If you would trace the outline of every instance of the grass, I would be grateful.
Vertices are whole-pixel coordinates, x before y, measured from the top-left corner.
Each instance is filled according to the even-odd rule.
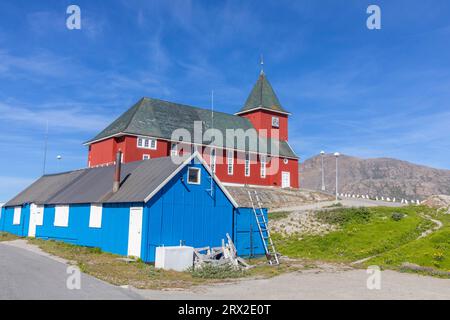
[[[103,252],[97,248],[91,248],[73,245],[57,241],[34,239],[30,239],[29,242],[38,246],[44,251],[56,256],[63,258],[78,266],[82,272],[89,274],[104,281],[117,285],[130,285],[137,288],[146,289],[179,288],[186,288],[191,286],[205,283],[204,279],[195,277],[189,272],[180,272],[157,269],[152,264],[147,264],[141,261],[131,262],[124,261],[121,256]],[[214,278],[207,281],[214,282]]]
[[[279,212],[269,212],[268,216],[269,220],[270,221],[274,221],[281,220],[287,218],[290,214],[292,212],[281,211]]]
[[[5,241],[10,241],[15,240],[20,238],[12,234],[5,232],[0,232],[0,242]]]
[[[420,214],[428,214],[434,210],[423,207],[412,207],[394,208],[379,207],[369,208],[340,208],[322,211],[317,214],[318,219],[323,222],[338,225],[340,229],[322,236],[297,234],[285,237],[278,234],[274,235],[277,247],[282,254],[290,257],[335,262],[342,262],[346,263],[384,253],[414,241],[424,231],[432,227],[433,223],[423,218]],[[392,218],[393,213],[401,213],[404,217],[398,221]]]
[[[403,270],[402,266],[405,262],[446,272],[450,272],[450,215],[435,211],[428,214],[434,218],[443,222],[443,227],[427,237],[407,243],[368,261],[366,265],[378,265],[384,268]],[[431,274],[436,275],[433,271]]]
[[[191,273],[194,278],[213,279],[223,279],[238,278],[245,277],[247,274],[246,270],[237,269],[230,265],[226,265],[216,266],[209,264],[202,266],[204,267],[194,269],[192,267]]]
[[[343,204],[340,202],[336,202],[338,203],[334,203],[328,206],[323,207],[325,208],[338,208],[343,207]]]
[[[185,272],[180,272],[157,269],[152,264],[147,264],[141,261],[131,262],[124,261],[121,256],[103,252],[98,248],[91,248],[73,245],[62,242],[36,239],[28,239],[30,243],[38,246],[44,251],[67,260],[73,264],[78,266],[82,272],[89,274],[104,281],[117,285],[130,285],[137,288],[146,289],[181,288],[186,288],[197,285],[217,283],[244,277],[262,277],[267,278],[286,272],[300,270],[302,266],[294,262],[281,265],[277,267],[268,266],[265,259],[255,259],[250,262],[255,266],[251,269],[246,271],[237,271],[227,267],[223,268],[206,267],[204,270],[192,270]]]

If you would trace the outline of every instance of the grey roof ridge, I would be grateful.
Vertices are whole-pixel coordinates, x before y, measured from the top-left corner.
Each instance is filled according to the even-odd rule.
[[[66,184],[64,185],[57,191],[46,200],[46,202],[51,203],[51,200],[57,196],[62,192],[65,191],[66,188],[72,185],[76,182],[80,180],[83,176],[87,174],[87,172],[91,169],[96,169],[94,168],[86,168],[82,169],[76,170],[69,172],[70,173],[78,171],[83,171],[74,179],[73,179]]]
[[[169,158],[171,156],[165,156],[167,157],[155,158],[147,160],[141,160],[139,165],[137,166],[122,179],[121,180],[119,183],[119,190],[122,185],[128,178],[128,177],[140,168],[149,162],[157,159],[160,161],[159,159]],[[107,202],[114,194],[111,189],[110,191],[109,191],[100,198],[100,202]]]
[[[146,97],[145,96],[140,100],[155,100],[167,103],[179,105],[184,107],[188,107],[194,109],[196,109],[202,111],[211,111],[206,108],[197,106],[194,106],[182,103],[170,101],[158,98]],[[234,117],[235,115],[226,112],[214,110],[213,112],[217,114],[222,114],[227,116]]]

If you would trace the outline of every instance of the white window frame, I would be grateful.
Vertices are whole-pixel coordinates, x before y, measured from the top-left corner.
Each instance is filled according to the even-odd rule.
[[[200,185],[201,183],[201,169],[196,167],[190,167],[188,168],[187,177],[187,183],[189,184]],[[192,170],[196,170],[197,172],[197,182],[194,182],[190,181],[190,171]]]
[[[234,173],[234,150],[228,150],[227,153],[227,171],[228,175],[233,175]]]
[[[20,225],[21,223],[21,219],[22,207],[20,206],[16,206],[18,207],[14,207],[13,224],[14,225]]]
[[[58,205],[54,207],[56,208],[55,209],[54,226],[59,227],[68,227],[69,221],[69,206],[67,205]]]
[[[170,155],[173,156],[177,156],[178,154],[178,144],[174,142],[171,143]]]
[[[137,140],[137,148],[145,149],[156,150],[157,148],[157,139],[151,138],[142,137],[138,137]]]
[[[137,147],[139,148],[143,148],[144,142],[144,138],[138,137],[137,140]]]
[[[213,173],[217,172],[216,171],[216,157],[217,157],[216,153],[216,149],[214,148],[212,148],[210,152],[210,166]]]
[[[245,166],[244,171],[246,172],[244,172],[246,177],[250,177],[251,172],[251,168],[250,153],[247,152],[245,155]]]
[[[101,228],[102,226],[102,211],[103,207],[102,204],[91,204],[90,209],[89,228]]]
[[[157,140],[155,139],[149,139],[150,141],[150,149],[152,150],[156,150],[157,148]]]
[[[261,178],[266,178],[266,168],[267,160],[265,155],[260,155],[260,170]]]
[[[279,117],[273,116],[272,117],[272,127],[277,128],[281,127],[280,126],[279,123]]]
[[[143,154],[143,156],[142,160],[147,160],[151,159],[150,155],[148,154]]]

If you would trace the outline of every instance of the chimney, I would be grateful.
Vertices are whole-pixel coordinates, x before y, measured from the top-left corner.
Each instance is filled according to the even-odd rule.
[[[122,153],[120,149],[119,150],[116,155],[115,168],[113,183],[113,193],[115,193],[119,190],[120,186],[121,168],[121,163]]]

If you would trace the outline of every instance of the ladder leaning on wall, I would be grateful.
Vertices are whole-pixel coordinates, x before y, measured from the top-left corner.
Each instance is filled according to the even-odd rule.
[[[257,224],[258,228],[263,244],[266,256],[270,265],[279,265],[279,261],[277,253],[272,239],[270,233],[268,222],[265,217],[260,198],[256,190],[253,191],[253,195],[256,197],[254,201],[251,190],[247,190],[249,196],[253,211]],[[254,206],[256,202],[257,207]]]

